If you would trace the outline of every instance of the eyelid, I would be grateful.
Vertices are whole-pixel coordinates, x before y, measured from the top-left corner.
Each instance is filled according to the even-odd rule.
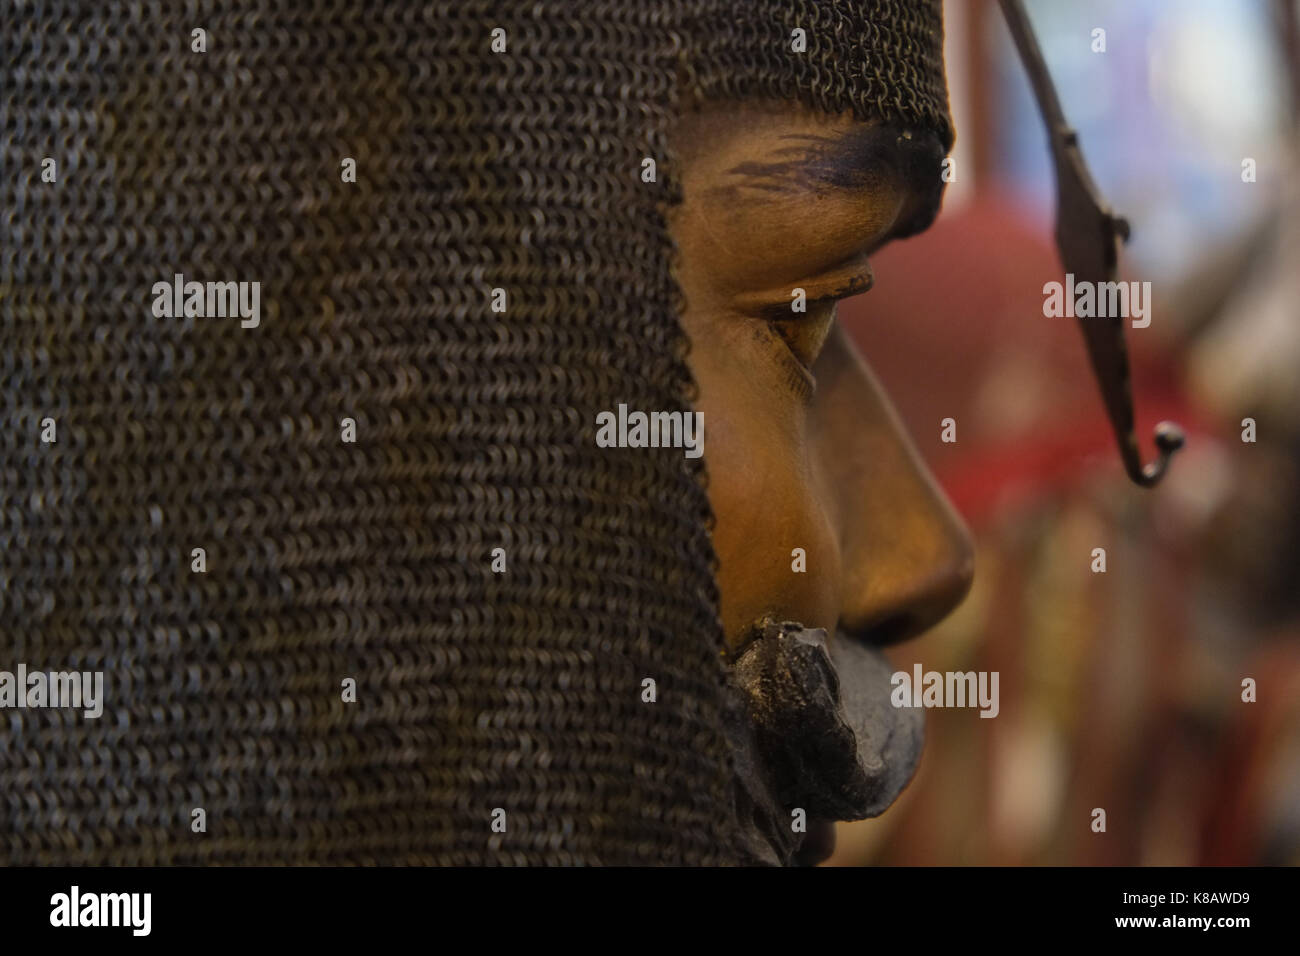
[[[841,266],[815,279],[804,288],[809,302],[841,299],[868,292],[874,285],[874,272],[865,255],[851,259]]]
[[[833,297],[828,296],[817,299],[806,299],[806,310],[798,312],[792,310],[790,304],[771,305],[750,313],[768,323],[782,325],[803,325],[833,318],[836,301]]]
[[[755,294],[738,296],[736,303],[740,309],[775,320],[779,311],[783,313],[779,318],[798,318],[800,314],[791,311],[795,289],[803,289],[806,305],[810,310],[815,305],[823,305],[848,297],[865,293],[874,286],[874,273],[866,256],[857,256],[831,269],[802,281],[791,283],[788,288],[770,289]]]

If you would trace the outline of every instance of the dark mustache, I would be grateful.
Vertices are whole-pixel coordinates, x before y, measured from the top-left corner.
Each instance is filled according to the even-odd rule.
[[[879,814],[896,798],[911,777],[921,746],[920,716],[893,708],[889,700],[891,668],[883,656],[843,633],[830,640],[824,628],[810,628],[796,621],[757,622],[731,657],[733,681],[744,691],[758,749],[778,801],[786,807],[803,807],[809,816],[833,820],[855,820]]]

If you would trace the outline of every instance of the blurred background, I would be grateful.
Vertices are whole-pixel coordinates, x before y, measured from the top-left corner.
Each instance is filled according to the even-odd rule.
[[[944,212],[930,232],[886,249],[874,259],[875,288],[840,306],[840,319],[888,390],[930,466],[977,536],[976,581],[966,605],[937,630],[890,653],[899,669],[999,671],[1001,712],[985,720],[974,710],[929,709],[925,752],[916,778],[895,807],[879,819],[841,826],[835,864],[1300,864],[1300,187],[1300,70],[1296,39],[1300,0],[1026,0],[1066,114],[1106,200],[1132,223],[1133,239],[1121,254],[1121,279],[1152,282],[1151,325],[1127,330],[1142,458],[1153,460],[1152,428],[1163,418],[1181,423],[1189,441],[1158,489],[1140,490],[1125,477],[1075,319],[1043,317],[1043,283],[1063,280],[1053,240],[1055,187],[1043,123],[995,0],[948,0],[946,58],[959,142]],[[957,442],[940,441],[941,419],[957,420]],[[1106,809],[1106,833],[1092,832],[1092,809]],[[1106,549],[1106,573],[1092,572],[1094,547]],[[1256,682],[1256,703],[1242,702],[1243,679]],[[1242,441],[1247,418],[1255,420],[1255,442]]]

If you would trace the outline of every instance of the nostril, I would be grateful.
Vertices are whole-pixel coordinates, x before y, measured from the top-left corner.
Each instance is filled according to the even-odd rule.
[[[974,552],[969,536],[958,536],[945,560],[903,582],[885,597],[876,599],[874,608],[859,606],[856,614],[847,615],[840,622],[841,630],[863,642],[878,646],[894,644],[920,635],[947,617],[965,598],[972,587],[974,575]]]

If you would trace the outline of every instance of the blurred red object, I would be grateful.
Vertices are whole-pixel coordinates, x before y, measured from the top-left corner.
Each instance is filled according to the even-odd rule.
[[[976,524],[1000,503],[1053,490],[1100,466],[1122,474],[1122,466],[1075,319],[1044,317],[1044,283],[1063,280],[1053,244],[1043,225],[1030,221],[1003,197],[988,195],[941,219],[921,237],[887,246],[872,262],[877,282],[870,293],[842,302],[838,316],[896,404],[919,449],[960,511]],[[1148,329],[1126,329],[1132,363],[1139,440],[1148,458],[1153,457],[1150,435],[1156,422],[1171,418],[1192,432],[1197,429],[1194,413],[1180,397],[1174,365],[1160,356]],[[949,417],[957,422],[957,442],[941,442],[941,421]],[[1155,290],[1152,327],[1160,321],[1159,288]]]

